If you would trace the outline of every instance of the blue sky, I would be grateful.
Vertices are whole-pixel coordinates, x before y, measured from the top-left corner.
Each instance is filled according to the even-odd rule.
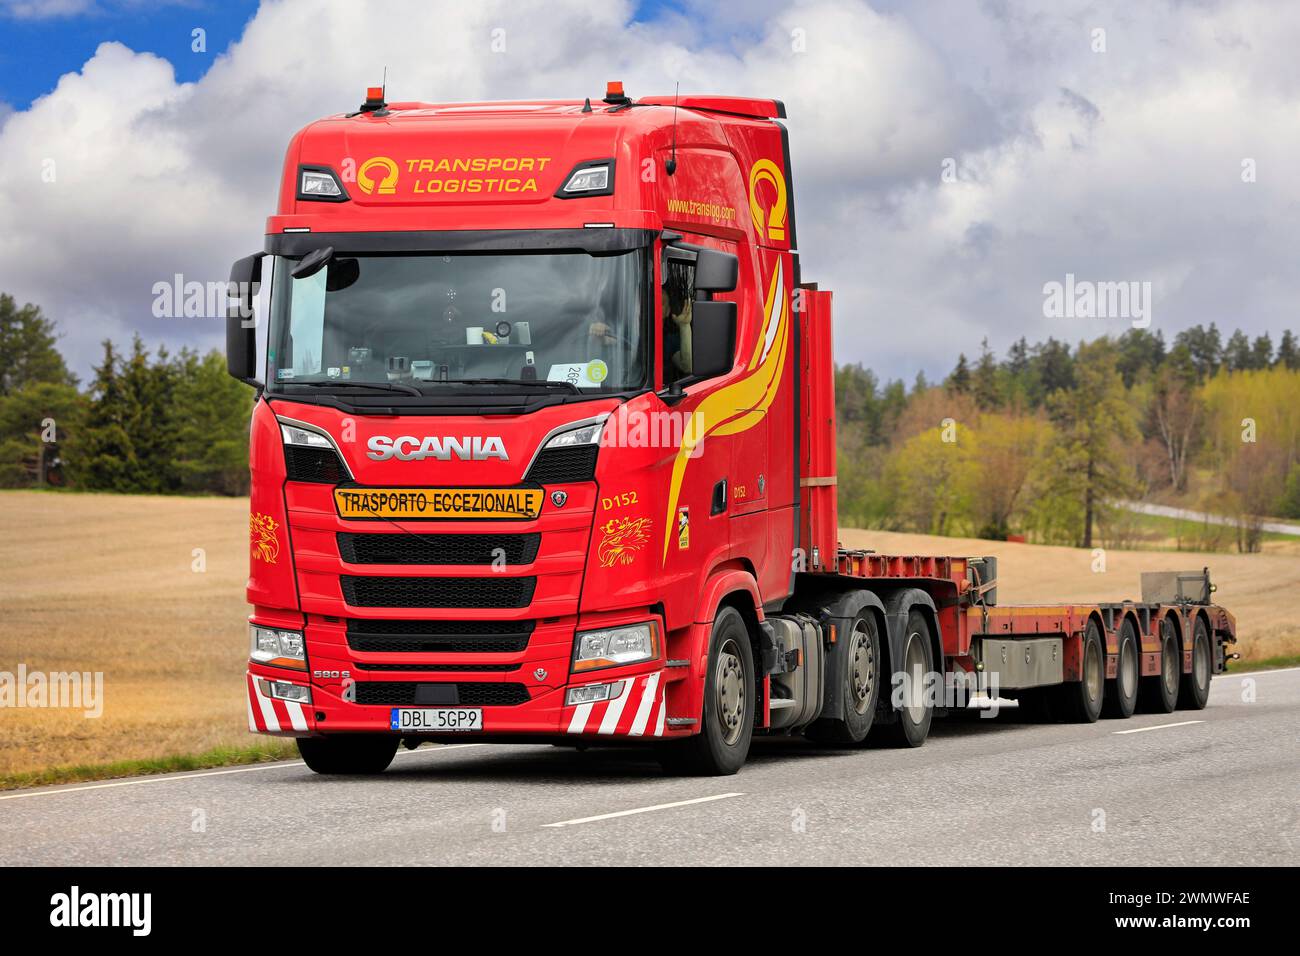
[[[0,34],[0,100],[17,110],[25,110],[34,99],[51,91],[62,74],[80,69],[103,41],[118,41],[138,52],[151,52],[172,62],[179,82],[196,81],[206,72],[214,59],[236,39],[259,5],[251,0],[227,0],[173,5],[161,3],[144,9],[136,3],[107,3],[74,15],[34,17],[14,16],[5,4],[0,4]],[[206,53],[192,52],[192,31],[198,27],[206,31]]]
[[[137,52],[149,52],[171,61],[179,83],[199,80],[215,60],[239,36],[260,5],[256,0],[195,0],[191,2],[150,4],[102,0],[84,12],[44,16],[14,15],[10,4],[0,0],[0,102],[15,110],[26,110],[34,99],[51,91],[62,74],[80,69],[102,42],[117,41]],[[643,0],[636,5],[638,20],[647,20],[682,9],[679,0]],[[206,51],[197,53],[192,49],[194,29],[205,30]],[[29,6],[21,0],[13,0],[16,7]]]

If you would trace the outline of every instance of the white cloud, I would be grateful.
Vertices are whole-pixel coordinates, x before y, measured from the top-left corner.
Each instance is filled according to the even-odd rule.
[[[1017,336],[1079,338],[1105,329],[1043,320],[1041,285],[1070,271],[1084,278],[1152,280],[1156,287],[1155,326],[1170,332],[1200,320],[1275,332],[1291,319],[1298,274],[1291,248],[1297,189],[1290,169],[1300,138],[1294,121],[1300,12],[1262,2],[1140,7],[1120,2],[937,4],[814,2],[733,6],[694,2],[651,23],[633,23],[630,1],[576,0],[528,4],[265,2],[242,36],[197,84],[178,84],[166,61],[110,43],[50,93],[0,126],[0,288],[39,303],[62,324],[75,365],[84,372],[105,335],[216,345],[219,322],[151,318],[152,284],[177,272],[202,280],[223,278],[231,260],[260,246],[263,221],[274,205],[284,147],[294,131],[313,118],[353,107],[386,65],[392,98],[443,100],[597,95],[608,78],[623,78],[630,94],[705,91],[778,96],[788,104],[804,275],[836,290],[838,355],[895,375],[946,371],[957,348],[973,351],[985,335],[1000,349]],[[1092,53],[1089,32],[1098,24],[1107,30],[1107,53]],[[941,163],[956,160],[961,181],[941,183]],[[1241,183],[1241,160],[1257,162],[1258,183]],[[506,29],[506,53],[490,52],[491,30]],[[56,181],[42,181],[51,159]]]

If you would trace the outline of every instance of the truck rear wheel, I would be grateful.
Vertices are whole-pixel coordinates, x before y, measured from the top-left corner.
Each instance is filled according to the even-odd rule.
[[[1208,629],[1203,618],[1198,617],[1195,623],[1192,650],[1192,664],[1190,673],[1182,675],[1177,705],[1181,709],[1201,710],[1205,707],[1208,700],[1211,677],[1211,646]]]
[[[732,775],[745,764],[752,737],[755,708],[755,667],[749,633],[743,618],[735,608],[727,606],[719,611],[712,628],[700,732],[687,739],[668,742],[661,746],[659,754],[664,769],[670,772],[697,775]]]
[[[900,697],[895,720],[879,728],[881,737],[889,744],[899,747],[920,747],[927,737],[933,717],[934,703],[927,678],[934,670],[930,628],[923,614],[914,608],[909,614],[902,649],[902,661],[896,672],[904,676],[898,692]]]
[[[1174,711],[1177,701],[1181,670],[1181,658],[1178,639],[1171,621],[1166,617],[1160,623],[1160,673],[1142,679],[1139,686],[1139,708],[1146,713],[1170,713]]]
[[[381,773],[388,767],[395,755],[399,742],[399,736],[385,734],[342,734],[324,737],[298,738],[296,742],[299,752],[307,766],[316,773],[326,774],[371,775]]]
[[[1059,714],[1068,722],[1091,723],[1097,720],[1102,710],[1105,680],[1104,650],[1100,628],[1095,620],[1090,620],[1084,634],[1081,659],[1081,679],[1076,682],[1066,682],[1052,688],[1053,712]]]
[[[1120,631],[1118,649],[1116,678],[1107,682],[1103,715],[1109,718],[1129,718],[1136,707],[1140,669],[1136,628],[1131,619],[1125,619]]]
[[[839,663],[840,696],[843,704],[842,717],[818,719],[805,729],[804,735],[818,743],[835,746],[855,746],[865,740],[872,727],[880,691],[881,660],[879,635],[874,615],[869,609],[863,608],[857,614],[847,636],[836,649],[842,656]]]

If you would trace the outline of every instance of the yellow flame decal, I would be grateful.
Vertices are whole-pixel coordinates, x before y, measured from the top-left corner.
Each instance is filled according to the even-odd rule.
[[[758,236],[770,240],[785,240],[786,229],[788,197],[784,178],[778,166],[771,159],[760,159],[751,168],[749,183],[749,200],[752,219]],[[759,185],[762,181],[770,183],[777,194],[773,203],[765,218],[759,196]]]
[[[778,258],[765,301],[765,319],[748,366],[752,371],[737,381],[705,397],[693,413],[692,422],[700,425],[686,429],[673,466],[665,522],[662,558],[666,560],[676,510],[687,466],[696,447],[707,437],[737,434],[746,430],[761,421],[779,388],[787,356],[789,309],[789,299],[785,292],[782,259]]]

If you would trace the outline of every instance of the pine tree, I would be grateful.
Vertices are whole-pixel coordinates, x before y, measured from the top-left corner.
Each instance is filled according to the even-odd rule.
[[[1249,339],[1242,331],[1236,330],[1229,339],[1223,351],[1223,365],[1230,371],[1240,371],[1250,369],[1252,365],[1252,356]]]
[[[132,417],[127,405],[127,392],[123,385],[120,372],[121,360],[111,340],[105,340],[103,362],[96,367],[90,389],[91,403],[84,430],[81,455],[77,461],[71,463],[76,482],[92,490],[127,492],[141,490],[135,485],[138,464],[134,447],[125,425]]]
[[[53,322],[43,316],[37,306],[30,304],[18,308],[14,299],[6,294],[0,294],[0,397],[16,392],[30,384],[41,383],[76,385],[76,379],[68,370],[63,358],[57,349]]]
[[[971,389],[972,379],[967,357],[961,352],[956,366],[946,381],[945,385],[949,392],[957,394],[968,394]]]
[[[1284,330],[1277,352],[1275,364],[1292,370],[1300,369],[1300,349],[1295,336],[1290,330]]]

